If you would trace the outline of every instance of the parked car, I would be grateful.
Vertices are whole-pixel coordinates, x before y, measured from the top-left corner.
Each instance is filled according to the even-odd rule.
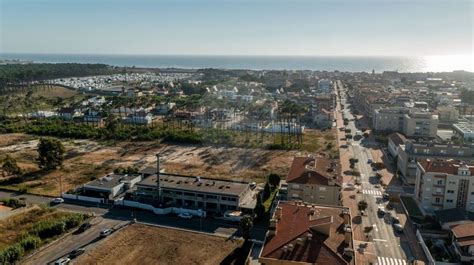
[[[51,203],[55,204],[59,204],[64,202],[64,199],[62,198],[54,198]]]
[[[387,212],[386,210],[382,208],[378,208],[377,213],[377,214],[380,218],[384,217]]]
[[[387,193],[383,193],[382,197],[384,198],[382,199],[389,200],[390,195]]]
[[[112,233],[112,230],[110,229],[104,229],[106,230],[102,230],[100,233],[101,238],[102,237],[106,237]]]
[[[83,232],[91,227],[91,224],[88,222],[83,223],[78,229],[78,232]]]
[[[397,216],[393,216],[392,219],[392,224],[400,224],[399,218]]]
[[[403,227],[402,225],[398,223],[395,223],[392,225],[395,231],[399,233],[402,233],[403,231]]]
[[[368,159],[368,162],[366,163],[371,164],[373,163],[373,160],[372,159]]]
[[[73,259],[77,257],[85,252],[85,249],[83,248],[79,248],[75,250],[70,253],[69,258]]]
[[[353,190],[355,189],[355,185],[351,183],[347,183],[345,184],[344,185],[344,190]]]
[[[191,219],[192,217],[192,215],[188,213],[181,213],[177,216],[184,219]]]
[[[69,264],[71,260],[70,258],[61,258],[59,259],[53,264],[58,265],[62,265]]]

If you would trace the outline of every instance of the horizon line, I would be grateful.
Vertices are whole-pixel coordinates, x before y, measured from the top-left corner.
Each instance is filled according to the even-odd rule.
[[[178,54],[140,53],[99,53],[65,52],[6,52],[0,51],[0,54],[23,55],[84,55],[119,56],[178,56],[211,57],[378,57],[407,58],[441,57],[446,56],[474,56],[474,53],[456,54],[411,55],[392,55],[364,54],[352,55],[316,54],[300,55],[302,54]]]

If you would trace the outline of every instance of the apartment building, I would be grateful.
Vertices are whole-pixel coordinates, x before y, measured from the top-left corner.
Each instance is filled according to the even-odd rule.
[[[412,139],[408,139],[404,142],[402,142],[398,145],[396,158],[398,171],[402,179],[405,183],[413,185],[416,179],[417,161],[425,159],[454,159],[466,161],[474,161],[474,144],[455,145],[451,143],[421,142],[418,142]],[[390,139],[389,141],[389,147],[390,145]]]
[[[403,120],[403,133],[408,137],[420,137],[435,138],[437,134],[439,120],[437,115],[434,115],[428,112],[412,112],[414,113],[405,114]]]
[[[288,200],[301,200],[308,203],[314,203],[328,205],[339,205],[340,203],[339,197],[341,189],[338,177],[339,175],[340,168],[337,162],[322,157],[303,156],[299,157],[295,157],[289,172],[286,178],[286,182],[288,186]]]
[[[355,264],[353,235],[351,227],[351,215],[348,208],[311,205],[299,202],[279,202],[271,220],[270,224],[259,259],[260,263],[265,265],[320,264],[325,264],[342,265]]]
[[[415,190],[415,198],[422,211],[426,214],[432,214],[437,210],[456,208],[464,209],[468,211],[474,211],[474,164],[467,164],[463,162],[451,160],[422,160],[417,163],[417,172]]]
[[[412,109],[403,107],[390,107],[392,108],[379,109],[375,110],[372,121],[373,127],[375,131],[389,131],[402,133],[408,137],[413,137],[432,138],[436,137],[438,125],[439,121],[437,115],[434,115],[428,112],[413,111]]]

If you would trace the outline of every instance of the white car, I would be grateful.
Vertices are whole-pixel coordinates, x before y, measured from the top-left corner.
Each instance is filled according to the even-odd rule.
[[[71,260],[72,259],[66,258],[61,258],[57,260],[54,264],[56,265],[60,265],[69,264]]]
[[[64,199],[62,198],[54,198],[52,201],[52,203],[57,204],[63,203],[64,201]]]
[[[344,190],[353,190],[355,189],[355,185],[351,183],[347,183],[345,184],[344,185]]]
[[[177,216],[184,219],[191,219],[192,217],[192,215],[188,213],[181,213]]]
[[[100,233],[101,238],[102,237],[106,237],[112,233],[112,230],[110,229],[104,229],[106,230],[102,230]]]

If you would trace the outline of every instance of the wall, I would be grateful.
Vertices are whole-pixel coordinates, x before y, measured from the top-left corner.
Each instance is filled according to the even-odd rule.
[[[194,216],[201,216],[206,217],[206,212],[204,211],[195,210],[182,208],[171,207],[165,208],[156,208],[151,205],[147,204],[145,204],[133,201],[125,200],[121,199],[114,202],[115,205],[119,205],[124,206],[138,208],[147,210],[151,211],[156,214],[160,215],[173,213],[178,214],[182,213],[186,213],[190,214]]]

